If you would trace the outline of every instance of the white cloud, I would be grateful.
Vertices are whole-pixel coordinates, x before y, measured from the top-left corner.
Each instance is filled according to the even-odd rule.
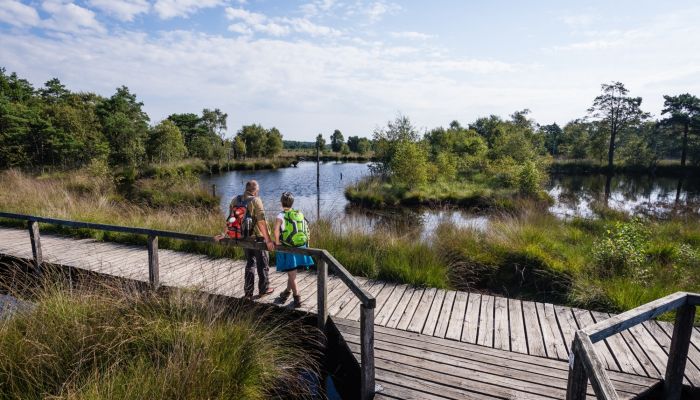
[[[364,12],[372,23],[377,22],[382,19],[385,14],[390,14],[401,10],[401,6],[395,3],[388,3],[381,1],[377,1],[368,5]]]
[[[597,19],[589,14],[577,14],[575,15],[570,15],[562,16],[560,19],[562,22],[572,28],[580,28],[589,26]]]
[[[122,21],[133,21],[134,17],[140,14],[147,13],[151,7],[147,0],[90,0],[89,4],[94,7]]]
[[[337,4],[337,0],[314,0],[300,6],[300,8],[305,17],[308,18],[314,17],[320,14],[327,13]]]
[[[46,12],[50,14],[49,18],[41,21],[41,26],[48,29],[60,32],[69,32],[73,33],[88,32],[106,32],[105,28],[97,20],[93,11],[75,4],[69,1],[51,0],[43,2],[41,7]]]
[[[157,0],[154,6],[154,9],[161,19],[168,19],[176,17],[186,17],[201,9],[215,7],[226,3],[226,0]]]
[[[249,35],[256,32],[278,37],[286,36],[293,32],[315,36],[336,36],[341,35],[339,31],[332,28],[316,24],[305,18],[270,18],[263,14],[248,11],[244,9],[227,7],[226,12],[227,19],[236,22],[228,27],[229,31],[245,35]]]
[[[414,40],[425,40],[430,39],[436,36],[419,32],[411,31],[403,31],[401,32],[390,32],[390,36],[394,38]]]
[[[0,1],[0,21],[11,25],[20,27],[25,26],[34,26],[38,24],[40,20],[38,13],[33,7],[26,5],[14,0]]]

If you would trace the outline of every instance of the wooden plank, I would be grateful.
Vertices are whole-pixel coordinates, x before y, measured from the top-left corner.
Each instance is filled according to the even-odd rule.
[[[445,338],[455,340],[461,340],[462,328],[464,322],[467,302],[469,295],[467,292],[459,291],[455,293],[455,298],[451,314],[450,314],[448,326],[447,330],[445,334]]]
[[[340,308],[342,304],[348,301],[353,297],[352,293],[347,286],[344,284],[340,286],[340,290],[336,290],[330,294],[328,299],[329,309],[329,315],[333,317],[337,317],[337,315],[341,308]]]
[[[673,329],[673,325],[667,323],[656,321],[646,321],[643,325],[647,328],[652,335],[661,345],[667,356],[666,363],[660,366],[661,373],[665,374],[668,363],[668,354],[670,353],[672,340]],[[696,387],[700,387],[700,369],[691,362],[686,364],[685,369],[686,384],[690,384]],[[689,350],[693,347],[691,346]]]
[[[149,282],[152,289],[157,289],[160,285],[159,260],[158,262],[158,236],[149,235],[148,238],[147,253],[148,251],[148,260]]]
[[[597,397],[601,399],[610,400],[614,400],[619,398],[617,392],[614,387],[605,370],[605,366],[601,361],[589,337],[585,333],[581,332],[575,335],[576,348],[580,347],[581,351],[576,351],[576,354],[583,363],[588,374],[588,378],[592,386]]]
[[[536,307],[543,335],[543,338],[546,352],[549,357],[564,360],[568,359],[568,353],[564,344],[563,337],[559,328],[553,306],[552,304],[545,304],[537,302]]]
[[[678,308],[686,303],[686,293],[678,292],[625,312],[616,316],[584,329],[592,342],[594,343],[604,338],[626,329],[643,321],[649,320],[664,313]]]
[[[566,307],[554,305],[554,311],[556,315],[557,320],[563,336],[564,344],[566,346],[567,352],[571,353],[571,347],[574,337],[575,332],[578,330],[572,311],[569,307]]]
[[[442,307],[446,293],[445,290],[441,289],[437,290],[427,317],[422,332],[424,334],[432,336],[435,331],[438,320]]]
[[[376,341],[386,341],[411,347],[430,353],[435,353],[437,357],[448,356],[453,356],[473,361],[485,365],[506,366],[522,371],[540,374],[546,379],[550,377],[565,380],[567,376],[567,362],[505,351],[467,343],[454,341],[415,333],[382,327],[375,327]],[[610,378],[617,386],[622,384],[623,390],[633,392],[657,384],[660,380],[611,371]],[[348,341],[357,340],[359,334],[357,322],[339,319],[336,324],[343,335],[354,335],[355,339],[349,337]]]
[[[361,350],[361,371],[360,384],[361,400],[371,400],[375,390],[375,379],[374,326],[374,310],[375,304],[363,304],[361,306],[360,331],[361,338],[360,342]]]
[[[429,312],[436,294],[436,288],[430,288],[426,289],[417,307],[413,317],[408,325],[407,330],[414,332],[420,332],[422,331]]]
[[[404,292],[401,298],[394,309],[391,315],[388,319],[385,326],[393,328],[397,326],[405,310],[407,305],[411,299],[415,291],[415,288],[408,287]]]
[[[376,302],[376,297],[381,290],[386,286],[386,283],[382,281],[378,281],[377,283],[370,288],[365,291],[374,297]],[[360,306],[355,308],[347,315],[346,319],[356,320],[360,320]]]
[[[477,293],[469,293],[469,297],[465,314],[461,340],[470,343],[477,343],[479,327],[479,323],[482,295]]]
[[[494,327],[494,304],[495,300],[493,296],[487,295],[482,295],[479,323],[479,329],[477,343],[484,346],[493,347]]]
[[[405,307],[404,312],[396,326],[397,329],[406,330],[410,322],[423,295],[425,289],[421,288],[416,288],[411,298]]]
[[[625,342],[632,352],[632,353],[644,369],[646,375],[655,378],[663,378],[659,371],[655,366],[653,361],[649,357],[645,351],[640,345],[640,341],[635,336],[633,332],[629,329],[623,331],[619,334]]]
[[[446,333],[449,322],[456,293],[455,291],[447,291],[445,296],[438,320],[436,326],[433,336],[444,338]]]
[[[360,306],[361,299],[356,296],[357,295],[352,295],[350,300],[344,304],[338,312],[337,315],[340,318],[344,318],[352,312],[355,308]],[[370,289],[374,286],[381,283],[379,281],[373,280],[368,280],[361,286],[365,291]],[[352,288],[350,288],[351,292],[355,294]]]
[[[378,360],[385,359],[419,367],[445,375],[461,376],[477,382],[492,384],[510,389],[517,390],[516,398],[521,398],[533,393],[546,395],[550,398],[562,398],[567,379],[566,362],[556,361],[556,368],[543,367],[526,361],[513,361],[497,357],[503,351],[484,347],[480,347],[487,354],[476,354],[463,347],[475,345],[453,341],[454,346],[445,346],[420,342],[377,333],[375,340],[375,354]],[[649,385],[640,385],[626,381],[618,376],[615,385],[621,392],[637,394],[646,390]],[[352,351],[357,354],[359,335],[341,324],[341,331]],[[659,380],[652,380],[650,384],[655,384]],[[437,342],[446,340],[434,338]],[[402,365],[396,368],[402,370]],[[503,396],[508,394],[498,393]]]
[[[388,323],[394,311],[401,299],[404,293],[408,289],[407,285],[398,285],[392,292],[389,296],[380,310],[375,316],[375,324],[379,325],[384,326]]]
[[[646,372],[634,355],[631,350],[622,337],[618,334],[614,334],[605,339],[605,340],[622,371],[623,372],[633,373],[641,375],[646,375]],[[601,312],[592,311],[591,313],[596,323],[604,321],[609,318],[607,314],[599,313]]]
[[[692,339],[696,339],[700,334],[694,331],[691,338],[691,345],[689,346],[688,353],[687,357],[691,364],[685,368],[691,368],[695,369],[700,370],[700,350],[692,343]],[[672,324],[660,321],[656,321],[656,325],[658,325],[666,334],[670,339],[673,335],[674,328],[674,324]],[[700,387],[700,382],[693,382],[694,386]],[[662,364],[665,368],[666,363]]]
[[[514,299],[508,299],[510,331],[510,347],[511,351],[528,354],[527,340],[523,318],[522,304],[520,300]]]
[[[605,342],[599,342],[593,344],[601,360],[607,369],[615,371],[620,371],[620,369],[612,355],[610,350]],[[580,309],[573,309],[574,316],[580,329],[594,325],[595,323],[589,311]]]
[[[375,297],[376,301],[375,314],[375,323],[378,323],[380,316],[381,311],[384,309],[384,306],[390,298],[390,297],[394,292],[395,290],[399,290],[399,285],[391,283],[387,283],[382,289]]]
[[[522,301],[523,319],[527,338],[528,354],[539,356],[546,357],[547,353],[544,346],[544,341],[541,330],[535,303],[527,301]]]
[[[508,302],[508,299],[503,297],[495,297],[494,312],[494,347],[499,349],[510,350],[510,340]]]

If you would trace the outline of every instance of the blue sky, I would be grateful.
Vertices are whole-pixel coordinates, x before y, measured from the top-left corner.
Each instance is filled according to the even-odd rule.
[[[402,112],[421,128],[444,126],[454,119],[467,123],[492,113],[506,117],[514,111],[529,107],[537,123],[562,123],[583,116],[605,81],[621,80],[634,95],[644,97],[643,108],[658,117],[665,94],[700,93],[700,4],[696,1],[526,1],[253,0],[21,0],[0,0],[0,66],[16,72],[38,86],[55,76],[75,91],[93,91],[109,97],[122,83],[136,93],[155,123],[174,112],[199,112],[203,108],[219,108],[229,114],[229,131],[232,135],[243,124],[258,123],[278,127],[287,139],[310,140],[319,133],[326,135],[339,128],[346,135],[370,136],[373,130]]]

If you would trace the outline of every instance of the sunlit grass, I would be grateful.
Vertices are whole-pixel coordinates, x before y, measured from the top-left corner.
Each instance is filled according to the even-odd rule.
[[[29,302],[11,316],[0,320],[0,399],[234,399],[269,399],[279,394],[311,398],[310,388],[301,375],[312,376],[319,373],[317,337],[314,330],[295,320],[284,320],[261,309],[235,306],[203,294],[181,291],[164,294],[140,291],[123,283],[82,282],[82,286],[69,288],[59,277],[47,278],[42,288],[6,288],[10,293]]]

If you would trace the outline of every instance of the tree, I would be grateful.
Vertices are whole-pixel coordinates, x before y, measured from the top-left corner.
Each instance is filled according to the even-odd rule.
[[[613,82],[610,84],[602,84],[601,87],[603,93],[595,98],[592,106],[588,111],[591,117],[598,119],[605,128],[609,136],[608,155],[608,170],[612,171],[617,138],[620,133],[649,116],[640,109],[642,100],[641,97],[628,97],[628,91],[621,82]]]
[[[274,127],[267,131],[267,141],[266,145],[265,154],[268,157],[274,157],[282,151],[283,146],[282,135],[277,128]]]
[[[331,148],[333,152],[337,152],[341,151],[342,146],[344,142],[344,138],[341,132],[342,131],[340,131],[336,129],[333,133],[330,138]]]
[[[105,135],[110,144],[110,159],[113,164],[122,164],[134,166],[144,161],[145,155],[145,141],[148,135],[148,125],[149,117],[142,109],[143,103],[136,100],[136,95],[132,94],[126,86],[119,87],[116,93],[98,106],[97,112],[104,130]]]
[[[238,159],[246,156],[246,148],[245,141],[239,136],[235,136],[233,144],[234,158]]]
[[[60,81],[59,79],[53,78],[45,83],[45,88],[38,90],[42,98],[49,103],[58,101],[68,96],[70,93]]]
[[[680,126],[682,130],[681,167],[685,167],[688,148],[688,135],[695,132],[690,128],[700,123],[700,99],[687,93],[682,95],[672,96],[664,95],[664,108],[661,115],[670,115],[665,119],[662,122],[670,126]]]
[[[357,148],[357,153],[361,155],[363,155],[370,151],[371,147],[371,142],[366,138],[362,138],[358,141]]]
[[[374,133],[374,150],[379,163],[371,166],[373,172],[385,175],[390,172],[390,164],[394,158],[395,153],[401,144],[405,142],[416,143],[420,137],[418,130],[413,125],[407,116],[399,115],[394,120],[388,122],[386,128],[377,128]]]
[[[225,136],[227,127],[227,119],[228,115],[217,108],[212,110],[206,108],[202,110],[201,124],[207,131],[210,135],[219,137],[224,140]]]
[[[176,125],[167,118],[150,130],[147,145],[147,152],[150,160],[160,162],[160,163],[178,160],[184,158],[187,152],[187,149],[184,144],[184,139],[182,134]]]
[[[540,127],[540,132],[543,133],[545,146],[547,150],[552,156],[556,156],[559,154],[558,149],[562,139],[563,132],[557,123],[555,123],[548,125],[544,125]]]
[[[346,143],[342,143],[342,145],[340,151],[342,155],[346,156],[350,153],[350,149],[348,145]]]
[[[393,156],[389,164],[389,168],[392,181],[410,188],[416,187],[426,183],[428,178],[428,173],[427,169],[428,163],[426,151],[418,143],[407,140],[400,140],[396,142]]]
[[[320,150],[322,153],[325,149],[326,143],[324,138],[323,138],[322,134],[318,134],[317,138],[316,139],[316,148]]]
[[[347,144],[350,151],[353,152],[359,153],[359,142],[360,140],[359,136],[349,136],[347,140]]]
[[[206,134],[207,129],[202,123],[202,119],[197,114],[191,113],[187,113],[183,114],[172,114],[166,118],[173,122],[179,129],[183,135],[185,144],[189,148],[192,141],[195,137]]]

